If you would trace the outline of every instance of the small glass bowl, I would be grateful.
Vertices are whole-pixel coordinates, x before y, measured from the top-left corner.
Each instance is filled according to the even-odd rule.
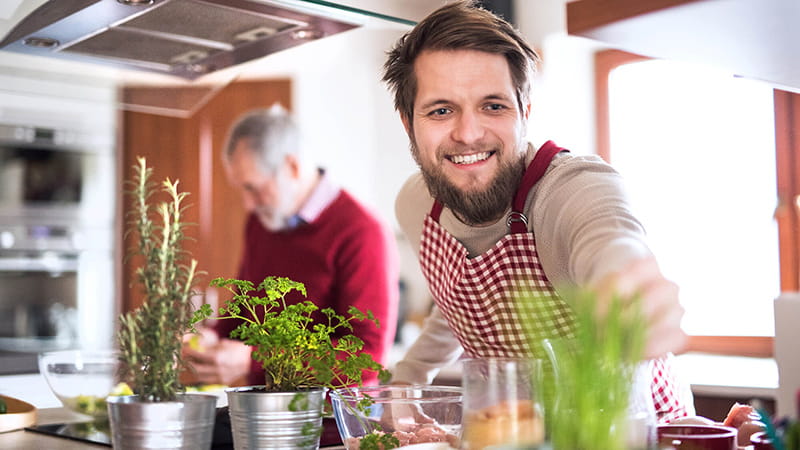
[[[409,445],[426,444],[425,448],[440,450],[459,447],[463,406],[462,388],[451,386],[421,385],[391,385],[386,386],[339,389],[331,392],[331,401],[340,435],[345,447],[350,450],[359,448],[361,439],[372,433],[391,434],[398,439],[401,447]],[[411,413],[402,417],[396,429],[385,420],[389,411]],[[373,404],[365,408],[359,408],[357,404],[368,396]],[[415,417],[423,420],[416,422]]]
[[[65,350],[41,353],[38,358],[39,371],[47,382],[51,390],[67,409],[96,418],[103,418],[107,417],[106,397],[112,394],[117,384],[117,372],[118,364],[117,353],[111,350],[105,351]]]

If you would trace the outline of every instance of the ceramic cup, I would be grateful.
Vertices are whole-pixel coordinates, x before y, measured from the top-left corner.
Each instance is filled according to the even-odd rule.
[[[737,450],[737,429],[732,427],[712,425],[661,425],[657,427],[657,432],[660,448],[666,449],[683,450]]]

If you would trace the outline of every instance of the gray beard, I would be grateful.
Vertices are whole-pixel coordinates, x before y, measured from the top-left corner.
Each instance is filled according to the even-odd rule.
[[[524,157],[524,152],[517,161],[502,165],[495,179],[486,189],[478,191],[463,192],[447,180],[438,167],[430,169],[420,165],[421,172],[431,195],[444,206],[452,210],[461,221],[468,225],[477,225],[495,222],[509,209],[518,186],[525,170]],[[412,154],[416,154],[416,149],[412,143]]]

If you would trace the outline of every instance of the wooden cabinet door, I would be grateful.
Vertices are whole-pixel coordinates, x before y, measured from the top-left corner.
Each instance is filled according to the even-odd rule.
[[[228,129],[241,114],[256,108],[266,108],[278,102],[291,111],[291,82],[287,79],[235,82],[228,85],[189,118],[176,118],[140,112],[126,111],[122,113],[122,140],[121,169],[123,180],[131,180],[133,173],[132,168],[138,156],[146,157],[148,165],[153,168],[153,179],[158,182],[167,177],[180,180],[179,189],[188,193],[185,220],[193,225],[185,233],[193,239],[185,242],[185,247],[198,261],[200,270],[206,273],[197,283],[197,291],[209,293],[208,301],[214,303],[214,291],[207,291],[208,281],[218,276],[235,277],[238,272],[244,223],[246,215],[239,193],[228,184],[222,163],[221,154]],[[122,268],[121,283],[122,310],[128,311],[141,304],[141,289],[135,281],[135,268],[141,262],[136,259],[126,258]],[[124,229],[118,241],[126,256],[131,242],[122,240],[127,226],[126,212],[130,210],[130,199],[125,195],[121,200]],[[180,88],[153,88],[155,95],[181,95]]]

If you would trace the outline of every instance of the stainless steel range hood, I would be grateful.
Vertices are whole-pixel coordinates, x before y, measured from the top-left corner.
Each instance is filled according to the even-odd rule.
[[[19,22],[0,43],[0,50],[104,64],[177,76],[183,79],[193,80],[210,73],[314,40],[337,34],[363,25],[366,17],[408,24],[413,22],[320,0],[49,0]]]

